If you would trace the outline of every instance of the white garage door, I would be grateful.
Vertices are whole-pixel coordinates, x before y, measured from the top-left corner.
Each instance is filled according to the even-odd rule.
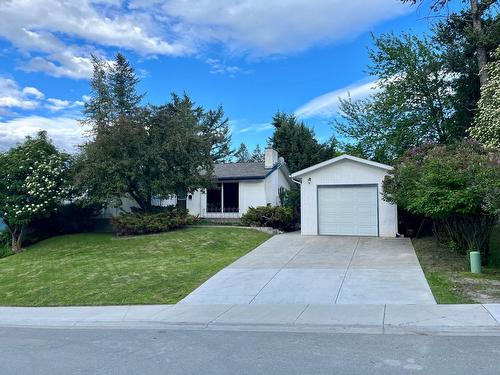
[[[326,235],[355,235],[378,236],[377,186],[322,186],[318,188],[318,208],[319,234]]]

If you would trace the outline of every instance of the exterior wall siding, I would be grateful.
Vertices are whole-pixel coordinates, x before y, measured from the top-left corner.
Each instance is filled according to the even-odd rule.
[[[381,194],[382,190],[382,182],[387,172],[383,169],[376,167],[349,160],[343,160],[301,176],[302,180],[301,189],[301,230],[304,235],[318,235],[318,219],[317,194],[318,186],[325,185],[357,185],[374,184],[378,185],[378,211],[379,235],[383,237],[395,237],[397,230],[397,207],[384,201]]]

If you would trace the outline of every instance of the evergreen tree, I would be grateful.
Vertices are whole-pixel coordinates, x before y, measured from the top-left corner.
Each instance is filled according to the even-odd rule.
[[[243,143],[241,143],[238,149],[235,151],[234,156],[236,162],[241,163],[245,163],[250,161],[250,157],[251,158],[246,145]]]
[[[90,93],[90,99],[85,102],[83,112],[84,118],[81,122],[88,125],[91,127],[94,134],[110,125],[112,114],[113,103],[108,80],[108,67],[106,62],[96,56],[91,55],[93,70],[93,75],[90,81],[91,92]]]
[[[271,143],[280,156],[283,156],[291,172],[295,172],[333,157],[335,153],[329,146],[319,143],[315,137],[314,131],[296,118],[295,115],[279,112],[274,115],[272,122],[275,129],[273,134],[270,138]]]
[[[113,111],[116,116],[130,116],[139,105],[145,94],[137,94],[137,90],[136,87],[140,79],[136,76],[135,71],[123,54],[117,53],[115,60],[110,69],[109,74],[109,90],[112,96],[113,102]]]
[[[215,110],[210,110],[204,113],[202,124],[203,133],[209,140],[212,146],[211,151],[212,158],[215,163],[226,162],[231,155],[231,150],[230,145],[231,141],[231,137],[228,119],[224,115],[224,111],[221,105]]]
[[[253,162],[264,162],[265,157],[264,153],[261,149],[259,144],[257,144],[255,148],[250,157],[250,161]]]
[[[82,146],[82,152],[77,162],[75,184],[92,203],[121,204],[121,199],[125,196],[131,197],[144,212],[152,210],[152,197],[166,198],[172,194],[182,194],[201,188],[209,187],[213,181],[213,165],[211,153],[211,144],[202,131],[201,120],[203,116],[202,108],[196,106],[185,94],[182,98],[174,94],[171,101],[161,106],[152,106],[135,110],[133,115],[116,117],[112,126]]]

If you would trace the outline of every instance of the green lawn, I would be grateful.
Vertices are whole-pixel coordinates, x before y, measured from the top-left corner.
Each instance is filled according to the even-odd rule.
[[[500,303],[500,269],[496,268],[484,268],[482,274],[477,275],[469,272],[469,264],[465,255],[460,255],[448,248],[439,244],[431,237],[411,239],[420,262],[432,291],[437,302],[443,304],[474,303]]]
[[[168,304],[177,302],[218,271],[268,239],[269,235],[258,231],[240,228],[189,228],[156,235],[117,238],[107,234],[82,234],[62,236],[49,239],[32,246],[22,253],[0,259],[0,305],[39,306],[135,304]]]

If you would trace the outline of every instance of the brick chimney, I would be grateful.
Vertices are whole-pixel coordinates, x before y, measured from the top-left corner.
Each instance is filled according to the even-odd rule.
[[[265,150],[265,168],[268,169],[273,168],[279,160],[277,151],[275,150],[270,146],[268,146]]]

